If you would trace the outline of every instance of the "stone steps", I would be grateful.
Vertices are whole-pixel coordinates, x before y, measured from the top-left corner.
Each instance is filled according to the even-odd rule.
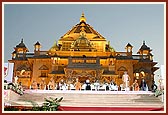
[[[152,93],[146,92],[140,92],[142,93],[134,92],[105,92],[107,91],[99,92],[76,92],[77,91],[71,92],[65,92],[61,91],[57,92],[52,91],[54,92],[48,91],[50,92],[44,91],[46,92],[40,91],[42,92],[36,91],[27,91],[26,93],[21,96],[15,97],[15,100],[11,95],[11,100],[15,101],[14,102],[22,105],[31,106],[31,104],[25,101],[31,100],[38,103],[40,105],[44,102],[44,98],[50,98],[48,97],[58,98],[63,97],[63,100],[60,102],[61,106],[75,106],[75,107],[79,106],[101,107],[99,106],[104,107],[127,107],[163,107],[163,103],[160,100],[160,99],[152,95]]]

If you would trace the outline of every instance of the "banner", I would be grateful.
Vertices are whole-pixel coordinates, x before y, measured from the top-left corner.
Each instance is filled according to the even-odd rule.
[[[4,74],[3,72],[4,76],[4,77],[1,78],[5,78],[3,79],[8,81],[6,82],[12,82],[13,72],[14,63],[4,63],[4,68],[3,66],[4,70]]]

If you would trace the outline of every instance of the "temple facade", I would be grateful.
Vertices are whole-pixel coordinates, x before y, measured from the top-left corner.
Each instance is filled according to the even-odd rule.
[[[77,77],[82,84],[88,79],[92,83],[98,80],[102,83],[108,83],[113,80],[118,85],[123,84],[122,77],[125,71],[127,72],[130,78],[130,84],[132,84],[136,78],[140,84],[142,78],[144,79],[150,88],[154,79],[154,73],[158,68],[154,66],[158,63],[153,61],[153,56],[151,52],[151,48],[146,45],[144,41],[135,55],[132,51],[133,47],[130,43],[126,44],[125,48],[125,52],[119,52],[115,50],[105,38],[94,29],[91,25],[87,24],[86,19],[82,12],[79,23],[74,26],[57,41],[54,42],[53,46],[45,51],[41,51],[41,45],[39,41],[35,42],[34,47],[34,52],[29,54],[29,50],[22,39],[20,43],[14,47],[14,51],[12,54],[12,59],[8,62],[14,63],[13,74],[13,81],[15,76],[19,77],[18,78],[18,82],[21,82],[25,88],[29,88],[33,83],[37,83],[37,89],[51,82],[51,79],[55,84],[63,80],[68,84],[76,82],[75,81]]]

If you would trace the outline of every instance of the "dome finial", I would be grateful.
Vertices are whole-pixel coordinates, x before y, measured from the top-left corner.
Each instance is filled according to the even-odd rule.
[[[145,45],[145,40],[143,40],[143,44]]]
[[[86,22],[86,19],[84,15],[84,12],[82,12],[82,14],[80,18],[80,22]]]
[[[84,12],[82,12],[82,17],[84,17]]]
[[[23,43],[23,37],[21,40],[21,43]]]

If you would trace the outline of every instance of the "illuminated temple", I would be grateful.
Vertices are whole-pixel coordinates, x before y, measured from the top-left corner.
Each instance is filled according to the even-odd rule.
[[[14,51],[12,54],[12,59],[8,62],[14,63],[14,67],[13,80],[16,75],[19,83],[20,81],[25,88],[30,88],[30,86],[33,82],[37,82],[37,84],[48,84],[51,79],[53,79],[55,83],[59,82],[63,79],[67,84],[76,82],[75,81],[77,77],[82,84],[88,79],[92,83],[98,80],[102,83],[108,83],[113,80],[119,86],[122,82],[122,77],[125,71],[127,72],[130,77],[130,84],[132,84],[136,78],[140,84],[142,78],[144,78],[149,87],[150,88],[154,79],[154,73],[158,68],[154,66],[158,63],[153,61],[153,56],[151,52],[151,48],[146,45],[144,40],[137,53],[138,54],[133,54],[132,50],[133,46],[129,43],[125,45],[125,52],[119,52],[115,50],[111,45],[110,47],[110,42],[94,29],[91,25],[87,24],[86,19],[83,13],[80,18],[80,22],[74,26],[66,33],[61,37],[59,38],[58,42],[54,41],[53,46],[45,51],[41,51],[40,47],[44,45],[39,43],[40,41],[35,42],[34,47],[34,52],[30,53],[23,40],[23,38],[20,43],[14,47]]]

